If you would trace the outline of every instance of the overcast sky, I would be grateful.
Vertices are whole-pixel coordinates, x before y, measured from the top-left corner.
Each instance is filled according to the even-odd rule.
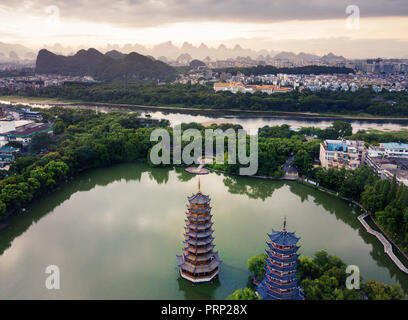
[[[204,42],[213,46],[223,43],[230,45],[238,43],[242,46],[257,49],[303,51],[321,54],[331,51],[350,57],[364,57],[381,56],[408,57],[408,9],[407,0],[238,0],[119,0],[0,0],[0,42],[18,43],[38,48],[45,44],[50,45],[58,42],[64,45],[75,46],[83,44],[90,46],[103,46],[109,43],[121,44],[130,43],[138,43],[150,46],[157,43],[170,40],[177,45],[187,41],[196,45]],[[354,18],[349,18],[346,9],[350,5],[357,5],[360,13],[359,26]]]

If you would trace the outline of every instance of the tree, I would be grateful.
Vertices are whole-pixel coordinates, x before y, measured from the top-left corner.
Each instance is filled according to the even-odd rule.
[[[265,268],[267,264],[266,262],[267,254],[265,253],[266,254],[262,254],[256,255],[248,259],[248,270],[253,273],[256,278],[260,281],[262,280],[265,273]]]
[[[307,278],[309,277],[314,278],[318,278],[321,274],[321,270],[318,265],[314,262],[312,258],[305,256],[300,256],[298,260],[299,265],[298,266],[297,270],[300,278]]]
[[[44,133],[39,133],[33,136],[31,140],[30,149],[34,152],[40,152],[42,148],[43,149],[47,147],[51,144],[52,140],[50,135],[48,133],[42,132]]]
[[[22,149],[23,146],[22,142],[18,141],[9,141],[7,144],[7,146],[13,147],[15,148]]]
[[[6,209],[7,209],[5,204],[4,202],[0,200],[0,221],[1,219],[4,215],[6,213]]]
[[[10,170],[10,172],[17,173],[23,173],[24,169],[35,163],[38,160],[36,156],[21,156],[23,157],[16,158],[14,162],[12,164]]]
[[[332,123],[332,126],[336,133],[337,133],[338,137],[345,138],[343,137],[351,136],[352,134],[352,127],[350,123],[342,121],[336,121]]]
[[[54,128],[53,130],[54,134],[58,135],[63,133],[65,130],[66,126],[64,122],[60,120],[59,120],[54,124]]]
[[[299,150],[296,154],[293,162],[296,168],[303,174],[308,174],[312,168],[313,163],[313,159],[310,157],[309,153],[305,150]]]
[[[404,294],[401,288],[397,285],[391,285],[379,283],[378,281],[373,280],[369,280],[364,286],[363,284],[363,289],[367,296],[371,300],[400,300],[404,299]]]
[[[319,278],[313,280],[309,279],[302,280],[302,284],[304,291],[306,301],[307,300],[343,300],[344,296],[341,288],[339,288],[339,283],[335,277],[331,277],[327,275],[324,275]]]
[[[243,289],[239,289],[227,297],[228,300],[262,300],[262,298],[258,295],[257,295],[255,291],[254,291],[249,288],[245,288]]]

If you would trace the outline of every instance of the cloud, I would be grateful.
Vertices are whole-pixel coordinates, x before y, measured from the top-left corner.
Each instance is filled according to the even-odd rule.
[[[408,36],[405,31],[408,26],[408,7],[405,0],[232,0],[62,0],[0,0],[0,41],[12,43],[22,43],[34,48],[59,42],[66,46],[76,47],[81,44],[88,46],[102,47],[109,43],[121,44],[130,43],[138,43],[151,46],[157,43],[170,40],[179,45],[185,41],[197,44],[204,42],[208,44],[238,43],[248,48],[301,51],[323,53],[330,51],[351,57],[370,56],[405,56],[407,51]],[[346,27],[346,7],[351,4],[359,6],[361,17],[361,29],[351,30]],[[231,41],[231,39],[242,39],[239,41]]]
[[[61,19],[70,19],[93,22],[122,25],[129,27],[148,27],[177,22],[206,21],[241,22],[268,23],[289,20],[312,20],[341,19],[346,18],[345,8],[352,3],[348,0],[337,0],[333,1],[325,0],[193,0],[122,0],[118,1],[104,0],[24,0],[20,1],[12,0],[2,0],[0,6],[13,10],[23,11],[34,14],[45,14],[45,8],[49,6],[57,6],[60,10]],[[405,0],[354,0],[352,4],[359,6],[362,17],[408,16],[408,7]]]

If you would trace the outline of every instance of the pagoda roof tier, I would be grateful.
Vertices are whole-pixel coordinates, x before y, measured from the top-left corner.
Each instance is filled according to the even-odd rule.
[[[277,293],[269,289],[266,284],[263,281],[257,288],[256,290],[261,297],[265,300],[304,300],[304,298],[299,289],[300,288],[297,288],[293,291],[288,294]]]
[[[195,232],[193,231],[189,231],[185,233],[185,236],[188,236],[194,238],[205,238],[213,234],[214,230],[210,229],[206,231],[201,231]]]
[[[271,278],[273,278],[277,280],[292,280],[297,278],[297,274],[295,273],[283,275],[279,275],[275,273],[274,273],[267,267],[265,267],[266,275],[267,275]]]
[[[221,262],[219,258],[217,253],[214,253],[214,256],[212,261],[205,265],[194,265],[185,260],[184,256],[183,255],[179,255],[177,256],[178,260],[178,266],[183,270],[187,271],[191,273],[200,273],[213,272],[219,266]]]
[[[210,252],[198,255],[193,254],[186,250],[183,253],[185,257],[186,257],[190,260],[195,261],[206,261],[210,259],[210,258],[214,256],[214,254],[219,254],[216,252],[210,251]]]
[[[210,198],[209,196],[205,195],[200,192],[199,192],[187,198],[190,203],[197,204],[204,204],[209,203],[211,199]]]
[[[206,215],[202,216],[198,216],[196,217],[192,215],[187,212],[186,213],[188,216],[186,221],[195,222],[204,222],[210,220],[211,220],[212,216],[211,214]]]
[[[280,271],[295,271],[298,265],[297,261],[295,264],[294,264],[290,266],[278,266],[273,264],[267,259],[266,261],[268,266],[272,269]]]
[[[215,245],[214,244],[210,244],[204,247],[198,248],[194,246],[188,245],[190,244],[185,244],[184,249],[192,253],[197,254],[201,254],[206,253],[212,251],[215,247]]]
[[[204,239],[196,240],[190,238],[185,240],[184,243],[187,243],[194,246],[201,246],[211,244],[214,239],[214,237],[210,236],[209,237]]]
[[[278,253],[287,255],[290,254],[296,253],[300,247],[299,246],[295,246],[291,249],[281,249],[277,248],[272,244],[268,242],[267,243],[267,244],[270,250],[275,252]]]
[[[212,207],[208,206],[203,208],[197,208],[189,206],[187,206],[188,212],[188,213],[199,214],[203,214],[207,213],[211,211]]]
[[[294,246],[301,239],[297,237],[296,237],[294,232],[280,231],[278,231],[272,230],[272,233],[268,235],[272,243],[282,246]]]
[[[213,224],[214,223],[210,222],[203,224],[196,224],[192,223],[187,220],[187,222],[186,227],[187,227],[194,230],[205,230],[211,228]]]
[[[273,252],[267,251],[266,251],[269,258],[275,261],[280,262],[286,263],[293,262],[297,260],[299,255],[297,254],[293,254],[292,257],[284,258],[279,257],[273,254]]]
[[[288,284],[279,284],[275,282],[267,277],[265,277],[264,281],[271,287],[279,289],[290,289],[295,288],[299,285],[297,285],[297,280],[295,280],[292,282]]]

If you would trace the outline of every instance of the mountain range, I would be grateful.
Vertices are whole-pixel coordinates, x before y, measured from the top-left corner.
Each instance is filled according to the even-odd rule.
[[[293,61],[314,61],[321,60],[325,57],[330,60],[337,59],[337,61],[344,61],[345,57],[336,56],[332,53],[322,57],[314,54],[306,53],[302,52],[298,54],[291,52],[268,50],[256,50],[244,48],[237,44],[233,47],[228,47],[222,44],[217,47],[210,47],[203,43],[198,46],[195,46],[185,41],[181,47],[174,45],[170,40],[156,45],[150,48],[145,47],[139,44],[126,44],[122,46],[109,44],[107,46],[96,48],[101,52],[120,52],[127,54],[133,52],[137,52],[142,55],[155,57],[155,58],[164,62],[174,61],[186,55],[194,59],[211,61],[231,59],[235,59],[238,57],[249,57],[256,60],[269,59],[285,59]],[[0,42],[0,61],[9,61],[13,59],[30,59],[35,60],[37,51],[18,44],[6,44]],[[80,46],[77,48],[65,47],[60,44],[56,44],[51,46],[44,46],[43,48],[60,55],[73,55],[86,46]]]
[[[128,54],[124,54],[117,51],[110,51],[104,54],[93,48],[86,50],[81,50],[71,56],[58,55],[45,49],[39,51],[36,62],[36,72],[46,74],[78,75],[83,76],[88,75],[100,80],[104,80],[108,81],[120,79],[158,79],[171,78],[176,75],[175,69],[163,62],[134,52]]]

